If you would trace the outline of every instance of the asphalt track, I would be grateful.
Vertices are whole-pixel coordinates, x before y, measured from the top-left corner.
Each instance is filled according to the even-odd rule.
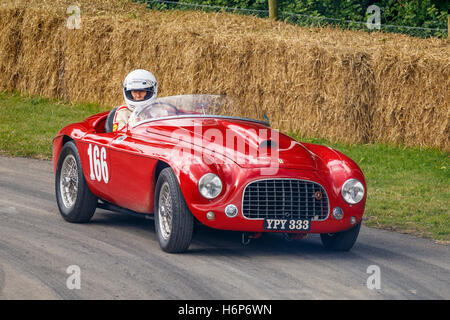
[[[168,254],[161,251],[156,239],[153,221],[133,216],[98,210],[89,224],[72,224],[64,221],[59,214],[54,197],[54,179],[51,162],[18,158],[0,157],[0,299],[296,299],[450,299],[450,246],[437,244],[429,240],[392,232],[362,227],[358,241],[351,252],[339,253],[324,250],[317,235],[296,242],[287,242],[280,235],[268,234],[246,246],[240,243],[240,233],[220,231],[202,227],[198,228],[189,251],[184,254]],[[67,268],[72,265],[80,266],[80,289],[69,289],[66,284],[68,277]],[[374,274],[367,273],[368,267],[376,265],[380,271],[380,289],[367,289],[367,279]]]

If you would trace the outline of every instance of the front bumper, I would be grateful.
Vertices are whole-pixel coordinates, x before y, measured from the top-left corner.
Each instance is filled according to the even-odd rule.
[[[210,227],[218,229],[248,232],[278,232],[301,233],[333,233],[347,230],[361,221],[364,212],[366,195],[362,201],[355,205],[349,205],[342,198],[340,194],[340,188],[335,187],[341,183],[334,181],[329,176],[317,171],[284,169],[279,171],[276,177],[263,177],[258,174],[258,170],[250,169],[244,172],[227,191],[224,195],[208,203],[204,203],[187,202],[191,211],[200,222]],[[316,183],[321,185],[324,189],[328,197],[328,213],[326,218],[316,221],[311,219],[311,225],[310,230],[306,231],[290,230],[264,230],[264,219],[249,219],[243,215],[243,203],[242,199],[247,185],[251,183],[263,179],[299,179]],[[238,209],[238,214],[232,218],[226,216],[225,211],[226,206],[231,204],[235,205]],[[332,215],[333,208],[339,207],[343,210],[344,214],[342,219],[338,220]],[[208,212],[214,212],[214,219],[207,219]],[[208,216],[212,217],[211,213]]]

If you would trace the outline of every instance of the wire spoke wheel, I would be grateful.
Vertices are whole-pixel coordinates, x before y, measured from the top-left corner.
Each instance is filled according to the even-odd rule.
[[[166,240],[169,239],[171,233],[172,227],[172,200],[169,185],[167,181],[162,185],[159,197],[159,208],[158,213],[160,221],[160,224],[159,224],[162,237]]]
[[[56,168],[55,183],[55,189],[57,204],[62,217],[67,221],[77,223],[84,223],[90,221],[97,207],[97,198],[90,190],[84,178],[82,166],[78,150],[76,146],[75,142],[71,141],[64,144],[60,152]]]
[[[171,168],[164,168],[161,172],[158,178],[155,189],[156,191],[154,197],[155,229],[160,246],[165,252],[174,253],[183,252],[187,250],[191,242],[193,233],[194,219],[184,199],[183,195],[179,186],[177,178]]]
[[[75,203],[77,198],[78,186],[78,169],[76,161],[73,155],[68,155],[64,160],[61,170],[60,181],[60,190],[64,206],[67,208],[71,208]]]

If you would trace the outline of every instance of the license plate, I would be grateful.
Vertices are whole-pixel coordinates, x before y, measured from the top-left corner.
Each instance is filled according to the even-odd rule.
[[[311,220],[309,219],[265,219],[264,222],[264,230],[271,230],[294,231],[306,231],[310,230],[311,224]]]

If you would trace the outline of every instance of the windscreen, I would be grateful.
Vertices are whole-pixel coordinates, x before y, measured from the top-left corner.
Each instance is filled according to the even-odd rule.
[[[152,101],[147,105],[135,110],[130,117],[129,124],[133,127],[153,120],[170,118],[185,117],[222,117],[243,118],[247,119],[251,118],[245,112],[246,108],[239,104],[236,99],[220,95],[181,95],[158,98]],[[253,120],[268,123],[263,119],[250,119]]]

